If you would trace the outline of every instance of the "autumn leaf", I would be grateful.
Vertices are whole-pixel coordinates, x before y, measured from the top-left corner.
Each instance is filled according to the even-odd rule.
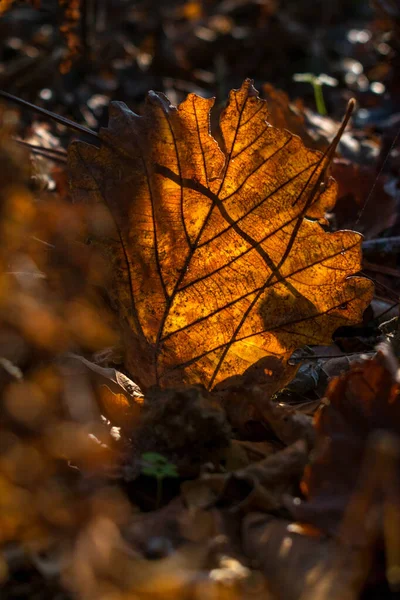
[[[259,565],[267,579],[269,591],[273,600],[358,600],[367,577],[369,564],[360,548],[344,546],[336,540],[320,536],[311,527],[305,536],[294,523],[259,512],[253,512],[245,516],[242,528],[244,545],[246,554]]]
[[[307,460],[306,445],[301,441],[261,460],[230,473],[205,473],[198,479],[184,482],[181,487],[182,494],[185,500],[185,504],[190,507],[205,508],[219,504],[234,510],[240,509],[246,513],[254,511],[270,512],[277,511],[282,508],[284,495],[293,493],[297,486]]]
[[[326,391],[326,403],[316,415],[315,424],[317,439],[313,460],[306,469],[301,486],[306,499],[303,503],[293,503],[292,512],[299,521],[310,523],[330,534],[336,533],[342,521],[344,512],[359,483],[361,469],[366,459],[367,446],[373,434],[379,432],[388,432],[399,437],[400,431],[400,413],[398,371],[398,363],[388,345],[381,345],[373,358],[352,364],[349,371],[332,380]],[[368,464],[367,469],[373,478],[383,473],[372,473],[374,464]],[[363,485],[360,490],[368,490],[368,485]]]
[[[360,235],[350,231],[328,233],[320,226],[325,212],[334,206],[337,185],[330,179],[323,181],[330,157],[305,148],[299,137],[269,125],[267,103],[260,98],[249,80],[238,90],[233,90],[220,120],[223,150],[210,134],[210,111],[214,101],[191,94],[176,109],[163,94],[149,93],[143,116],[134,114],[121,102],[111,104],[109,126],[99,132],[100,148],[81,142],[72,144],[68,153],[73,199],[91,203],[95,212],[106,204],[112,216],[113,229],[99,231],[99,238],[112,262],[115,284],[110,294],[124,324],[126,365],[131,375],[144,389],[156,383],[164,387],[185,383],[202,383],[208,388],[256,367],[275,390],[289,378],[285,363],[294,349],[305,344],[327,344],[335,328],[358,321],[372,296],[372,284],[364,278],[348,278],[360,269]]]
[[[82,372],[89,377],[96,391],[98,403],[102,414],[115,426],[119,427],[123,431],[131,433],[135,428],[141,415],[143,402],[143,396],[140,390],[127,376],[112,368],[106,368],[87,360],[81,356],[73,354],[69,354],[63,359],[63,364],[71,369],[71,377],[75,377]]]
[[[377,180],[377,171],[366,165],[359,165],[343,159],[334,159],[332,166],[332,173],[338,184],[338,200],[334,211],[335,221],[338,227],[342,228],[357,223],[357,229],[363,234],[366,239],[372,239],[378,237],[384,230],[394,226],[396,211],[396,199],[386,191],[387,177],[382,175]],[[379,205],[379,219],[376,218],[378,203]]]

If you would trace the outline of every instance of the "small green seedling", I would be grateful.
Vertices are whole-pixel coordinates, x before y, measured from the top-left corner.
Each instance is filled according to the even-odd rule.
[[[327,111],[325,103],[323,94],[322,85],[328,85],[333,87],[339,84],[337,80],[325,74],[321,74],[318,76],[311,73],[298,73],[293,76],[294,81],[310,83],[313,86],[314,96],[318,113],[323,116],[327,115]]]
[[[163,480],[168,477],[171,478],[175,478],[179,477],[176,467],[173,463],[169,462],[167,458],[156,452],[147,452],[141,455],[142,464],[141,465],[141,472],[145,475],[156,478],[157,484],[157,498],[156,496],[157,507],[161,505]]]

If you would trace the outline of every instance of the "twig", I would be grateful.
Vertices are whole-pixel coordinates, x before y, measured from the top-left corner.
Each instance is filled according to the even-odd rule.
[[[62,116],[19,98],[8,93],[0,90],[0,97],[4,98],[19,105],[23,106],[41,114],[69,128],[85,134],[90,136],[98,141],[99,137],[98,134],[92,130],[84,126],[74,122],[65,117]]]
[[[15,141],[31,149],[35,150],[35,149],[48,152],[49,153],[57,155],[61,157],[66,157],[66,151],[62,148],[49,148],[42,146],[37,146],[29,142],[24,141],[17,138],[13,138]]]
[[[65,164],[67,161],[67,156],[65,151],[61,151],[56,149],[47,148],[31,144],[22,140],[15,139],[16,142],[21,145],[28,148],[33,153],[58,163]]]

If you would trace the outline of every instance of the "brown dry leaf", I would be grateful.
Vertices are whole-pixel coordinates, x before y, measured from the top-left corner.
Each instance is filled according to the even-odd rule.
[[[106,417],[116,426],[122,428],[130,433],[132,432],[140,417],[141,413],[141,408],[140,403],[131,401],[122,393],[115,393],[106,385],[102,385],[98,390],[98,394],[100,407]]]
[[[230,600],[242,600],[252,598],[266,598],[262,577],[257,577],[237,558],[226,553],[227,544],[220,533],[218,520],[211,512],[187,510],[179,500],[159,511],[134,516],[130,525],[127,519],[117,524],[114,515],[96,514],[80,531],[69,558],[64,564],[63,580],[66,587],[83,600],[112,598],[116,600],[164,600],[173,599],[198,600],[202,598],[214,598]]]
[[[386,431],[376,431],[368,439],[359,473],[354,475],[357,482],[355,491],[345,509],[338,534],[334,538],[326,537],[321,530],[313,525],[278,521],[264,515],[250,514],[243,522],[243,535],[246,552],[249,556],[262,561],[261,565],[276,598],[307,600],[357,599],[364,596],[360,591],[366,592],[366,597],[375,597],[373,590],[378,583],[383,584],[385,576],[391,590],[397,590],[399,585],[398,566],[400,498],[400,488],[398,474],[400,451],[400,438]],[[326,490],[326,502],[334,493],[331,488]],[[322,507],[329,518],[329,505],[327,501]],[[338,476],[331,464],[327,464],[334,478]],[[331,506],[337,506],[335,497]],[[326,481],[320,481],[321,486],[326,485]],[[339,437],[337,433],[336,448]],[[287,578],[288,571],[292,576]],[[385,554],[381,551],[385,546]]]
[[[101,148],[79,142],[72,144],[68,153],[73,197],[98,207],[105,202],[112,215],[114,230],[103,235],[102,241],[113,262],[115,283],[111,292],[124,324],[127,369],[142,388],[199,382],[210,388],[257,365],[272,392],[277,389],[293,374],[284,365],[294,349],[305,344],[329,343],[335,328],[357,322],[372,296],[372,284],[366,279],[349,277],[360,269],[360,234],[347,231],[327,234],[317,222],[335,203],[336,187],[332,179],[320,186],[330,159],[318,152],[306,149],[300,139],[287,131],[273,128],[267,123],[268,111],[266,102],[260,99],[249,80],[233,92],[219,122],[225,147],[222,151],[209,132],[210,110],[214,101],[191,94],[177,109],[163,95],[150,92],[143,116],[136,116],[122,103],[112,103],[109,127],[100,131]]]
[[[333,540],[319,536],[310,531],[308,535],[303,535],[300,529],[287,521],[270,517],[260,513],[252,513],[246,516],[243,525],[243,540],[246,554],[258,562],[267,579],[268,588],[274,600],[355,600],[359,598],[359,594],[366,577],[368,566],[364,553],[341,545]]]
[[[142,413],[142,407],[144,399],[140,390],[136,384],[130,380],[127,376],[113,368],[106,368],[90,361],[81,356],[70,353],[62,361],[65,366],[70,366],[72,370],[71,375],[73,378],[80,372],[84,372],[89,375],[92,382],[96,390],[100,411],[113,425],[118,427],[131,434],[138,423]]]
[[[400,413],[398,369],[397,362],[388,345],[381,345],[375,358],[352,364],[348,372],[336,378],[329,384],[326,394],[327,404],[316,415],[315,424],[317,436],[314,461],[307,467],[302,483],[302,489],[308,501],[301,503],[294,503],[291,509],[296,518],[301,521],[310,523],[328,533],[337,533],[345,510],[354,494],[366,453],[367,443],[375,431],[384,431],[400,435]],[[367,469],[371,471],[373,465],[369,464]]]
[[[313,132],[312,128],[307,126],[305,111],[300,100],[292,102],[284,91],[276,88],[269,83],[265,83],[262,87],[263,96],[268,102],[269,114],[269,120],[272,125],[279,128],[284,128],[297,135],[299,135],[307,147],[324,150],[330,145],[326,138]]]
[[[386,229],[394,225],[396,218],[396,198],[385,191],[385,185],[387,181],[387,177],[380,174],[378,179],[376,170],[364,165],[358,165],[343,159],[334,159],[331,172],[338,184],[338,199],[334,212],[337,228],[355,227],[368,239],[374,238]],[[372,189],[374,193],[369,197]]]
[[[326,151],[337,132],[339,123],[328,116],[324,116],[314,112],[305,107],[301,99],[291,100],[287,94],[282,90],[274,88],[271,84],[267,83],[262,86],[263,96],[267,101],[270,114],[269,121],[273,126],[287,129],[291,132],[299,135],[307,147],[322,151]],[[348,159],[355,162],[359,161],[369,156],[371,151],[371,145],[377,147],[376,141],[364,133],[363,139],[358,139],[351,130],[345,132],[339,141],[337,149],[339,155],[343,155]],[[336,177],[336,173],[331,171],[331,176]],[[339,225],[336,229],[343,226]]]
[[[264,391],[257,386],[249,387],[244,386],[239,388],[233,387],[216,394],[225,411],[229,422],[235,433],[245,439],[254,439],[254,435],[258,440],[261,433],[261,439],[271,439],[271,435],[268,436],[268,432],[286,445],[290,445],[300,439],[306,440],[309,446],[313,446],[315,434],[311,418],[292,407],[286,404],[270,399]]]
[[[215,505],[228,506],[233,510],[239,510],[245,512],[252,510],[275,511],[283,507],[283,498],[285,494],[292,494],[296,488],[307,461],[306,445],[300,441],[264,459],[249,465],[232,473],[204,474],[197,480],[184,482],[181,487],[182,493],[186,503],[191,508],[204,509]]]

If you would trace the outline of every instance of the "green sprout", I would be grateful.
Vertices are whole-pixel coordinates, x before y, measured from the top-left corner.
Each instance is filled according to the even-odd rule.
[[[169,462],[167,458],[156,452],[147,452],[141,455],[142,464],[141,465],[141,472],[145,475],[155,478],[157,483],[157,494],[156,499],[157,507],[161,506],[163,480],[168,477],[171,478],[175,478],[179,477],[176,467],[173,463]]]
[[[313,87],[315,101],[317,110],[320,115],[325,116],[327,112],[323,94],[322,85],[328,85],[332,87],[336,86],[339,82],[335,79],[325,74],[321,74],[318,76],[311,73],[298,73],[293,76],[294,81],[310,83]]]

